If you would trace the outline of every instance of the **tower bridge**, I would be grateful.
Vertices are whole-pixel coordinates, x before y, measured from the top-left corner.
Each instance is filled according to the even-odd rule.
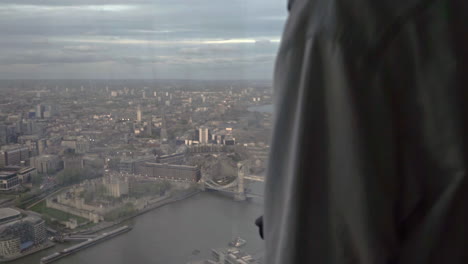
[[[227,183],[219,183],[211,179],[204,181],[205,189],[212,190],[220,192],[234,195],[234,199],[237,201],[243,201],[249,198],[253,198],[264,197],[261,195],[252,193],[248,190],[246,190],[245,185],[245,181],[247,180],[260,182],[264,182],[264,177],[256,175],[249,175],[249,170],[248,166],[246,162],[239,162],[237,165],[238,172],[237,177],[233,180]]]

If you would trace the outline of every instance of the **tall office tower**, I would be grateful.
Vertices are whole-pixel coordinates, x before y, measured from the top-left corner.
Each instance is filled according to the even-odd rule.
[[[137,113],[137,122],[141,122],[142,120],[141,106],[139,105],[138,104]]]
[[[36,107],[36,118],[43,118],[43,106],[40,104],[39,103]]]
[[[204,127],[200,127],[199,130],[199,140],[200,144],[207,144],[208,142],[209,136],[209,132],[208,128]]]
[[[168,137],[167,128],[165,112],[164,108],[162,111],[162,122],[161,126],[160,135],[161,140],[166,141]]]
[[[150,120],[147,125],[146,130],[147,136],[152,136],[152,128],[153,124]]]
[[[0,146],[6,145],[8,142],[8,127],[6,125],[2,124],[0,124]]]

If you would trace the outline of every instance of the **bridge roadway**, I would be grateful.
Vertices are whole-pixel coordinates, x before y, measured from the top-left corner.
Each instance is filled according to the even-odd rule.
[[[244,200],[247,198],[263,198],[263,195],[261,195],[249,192],[244,186],[244,180],[247,180],[260,182],[264,182],[265,177],[256,175],[249,175],[245,176],[241,173],[238,178],[226,184],[221,184],[212,180],[205,180],[204,185],[205,189],[209,190],[216,191],[234,196],[234,199],[239,200]],[[243,191],[240,190],[243,189]]]
[[[233,190],[227,189],[220,189],[207,186],[205,188],[206,190],[210,190],[226,194],[233,195],[233,196],[237,194],[237,192]],[[263,195],[253,193],[249,192],[246,192],[244,193],[247,198],[263,198]]]

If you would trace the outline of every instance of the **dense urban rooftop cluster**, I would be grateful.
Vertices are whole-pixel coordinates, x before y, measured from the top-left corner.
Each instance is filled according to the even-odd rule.
[[[249,168],[254,175],[263,171],[267,157],[269,136],[271,128],[271,110],[257,112],[251,108],[270,106],[273,98],[270,83],[258,81],[147,81],[128,80],[124,81],[32,80],[0,81],[0,89],[3,95],[0,99],[0,203],[2,207],[9,206],[28,208],[40,201],[59,218],[61,213],[79,216],[72,219],[55,219],[68,228],[76,228],[89,222],[98,223],[129,204],[140,210],[169,196],[162,188],[168,189],[154,180],[163,179],[174,182],[196,183],[205,179],[223,179],[236,174],[236,164],[241,161],[249,163]],[[38,246],[44,241],[43,228],[44,223],[37,215],[25,217],[16,224],[0,227],[6,242],[0,245],[0,257],[11,257],[22,253],[23,247]],[[113,197],[107,207],[103,207],[104,196],[94,199],[88,197],[91,182],[95,192],[102,189],[104,195]],[[40,240],[34,240],[39,234],[31,233],[17,235],[21,228],[37,223],[41,225]],[[145,189],[157,190],[158,198],[144,196]],[[52,196],[52,192],[70,185],[68,192]],[[43,215],[47,223],[51,220],[49,216]],[[16,212],[5,209],[5,214]],[[38,219],[33,223],[27,219]]]

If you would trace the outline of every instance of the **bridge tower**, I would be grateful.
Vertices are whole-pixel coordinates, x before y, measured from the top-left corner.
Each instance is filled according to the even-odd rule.
[[[244,176],[249,174],[249,169],[246,161],[243,162],[239,162],[237,165],[238,171],[238,180],[237,178],[238,184],[237,189],[234,198],[237,201],[242,201],[246,200],[245,190],[244,181]]]

